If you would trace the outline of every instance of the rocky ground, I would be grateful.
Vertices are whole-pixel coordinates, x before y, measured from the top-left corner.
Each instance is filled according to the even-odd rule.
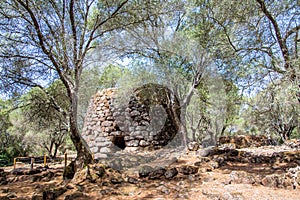
[[[10,167],[2,168],[0,174],[0,199],[128,199],[225,199],[275,199],[299,199],[300,183],[300,146],[297,142],[288,145],[239,148],[233,148],[229,145],[223,145],[192,151],[188,151],[164,149],[152,152],[132,153],[121,152],[101,162],[106,164],[93,164],[79,172],[72,180],[63,180],[62,176],[63,170],[63,165],[58,163],[50,163],[48,168],[39,167],[35,166],[34,170],[29,170],[27,165],[18,164],[18,168],[14,170]]]

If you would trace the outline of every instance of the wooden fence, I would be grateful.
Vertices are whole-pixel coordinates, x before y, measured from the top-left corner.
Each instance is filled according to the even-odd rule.
[[[18,157],[14,158],[13,168],[16,169],[17,167],[17,162],[26,163],[30,164],[30,169],[33,169],[35,163],[38,164],[42,164],[42,162],[45,168],[47,166],[47,162],[51,161],[54,160],[45,155],[44,156],[36,157]],[[60,161],[64,160],[64,166],[66,167],[68,163],[68,159],[71,160],[75,158],[71,156],[69,158],[66,152],[63,158],[57,157],[59,158],[53,159],[56,160],[60,160]]]

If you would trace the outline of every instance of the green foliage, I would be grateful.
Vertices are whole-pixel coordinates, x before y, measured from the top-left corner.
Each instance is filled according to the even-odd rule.
[[[0,114],[0,151],[1,159],[4,159],[8,161],[12,161],[14,157],[23,155],[26,151],[27,150],[22,148],[22,144],[20,142],[20,138],[12,133],[12,124],[10,119],[10,115],[12,108],[13,105],[11,101],[7,100],[7,101],[0,99],[0,109],[1,107]]]
[[[130,76],[130,73],[128,69],[119,67],[119,66],[114,65],[110,64],[109,65],[105,67],[103,72],[101,76],[98,84],[100,88],[109,88],[118,87],[118,83],[122,77]]]
[[[259,133],[263,134],[274,135],[281,138],[280,140],[284,141],[292,137],[296,137],[298,132],[300,120],[300,106],[298,101],[294,97],[293,91],[294,86],[288,81],[283,79],[275,85],[271,84],[266,89],[262,91],[253,98],[250,103],[251,107],[249,107],[250,111],[247,117],[251,124],[255,125],[257,128]]]
[[[64,144],[66,135],[68,134],[69,125],[68,121],[68,117],[61,112],[61,109],[67,110],[69,106],[69,103],[65,89],[60,81],[56,81],[45,90],[38,87],[34,88],[20,98],[19,108],[10,113],[10,118],[12,125],[9,130],[14,136],[19,138],[21,148],[16,148],[14,145],[14,149],[22,149],[26,155],[26,153],[30,153],[34,155],[42,155],[46,150],[49,156],[55,156],[59,147]],[[12,152],[11,154],[16,154]]]

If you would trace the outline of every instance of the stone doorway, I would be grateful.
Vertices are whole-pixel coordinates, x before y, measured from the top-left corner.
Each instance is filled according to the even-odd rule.
[[[124,150],[126,148],[125,139],[124,141],[124,136],[114,136],[113,140],[112,138],[112,143],[117,147],[122,150]]]

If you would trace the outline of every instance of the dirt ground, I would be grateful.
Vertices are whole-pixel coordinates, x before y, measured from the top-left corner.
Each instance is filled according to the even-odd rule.
[[[119,182],[109,176],[100,180],[87,180],[79,181],[63,180],[62,176],[63,170],[63,164],[54,164],[50,163],[48,169],[44,169],[33,174],[22,174],[12,173],[12,167],[2,168],[5,174],[0,187],[0,199],[56,199],[60,200],[69,199],[152,199],[160,200],[167,199],[200,199],[230,200],[234,199],[239,200],[298,200],[300,199],[300,186],[292,187],[292,185],[277,185],[264,183],[263,177],[270,176],[276,174],[280,175],[286,173],[290,167],[288,162],[284,163],[280,163],[276,166],[264,163],[238,163],[229,161],[221,166],[212,167],[212,162],[199,162],[202,158],[195,153],[179,155],[175,162],[168,163],[168,168],[175,168],[179,169],[185,166],[195,166],[198,161],[197,173],[184,174],[180,173],[172,179],[167,179],[163,177],[155,179],[145,178],[139,177],[138,169],[130,169],[122,171],[118,176],[122,178]],[[29,165],[18,164],[19,171],[28,171]]]

